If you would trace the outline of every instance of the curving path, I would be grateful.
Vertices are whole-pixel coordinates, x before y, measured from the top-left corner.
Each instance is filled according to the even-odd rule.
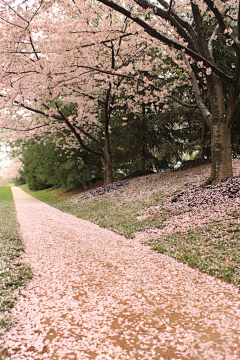
[[[233,360],[240,359],[240,296],[237,288],[213,278],[163,255],[156,253],[136,240],[130,240],[91,223],[55,209],[35,199],[18,188],[12,188],[26,251],[23,261],[30,263],[35,277],[21,293],[19,300],[12,312],[19,322],[5,335],[4,344],[7,349],[9,359],[62,359],[85,360],[89,359],[142,360],[180,359]]]

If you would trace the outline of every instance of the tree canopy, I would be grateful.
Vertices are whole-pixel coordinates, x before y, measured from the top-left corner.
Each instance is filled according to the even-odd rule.
[[[170,111],[169,100],[190,109],[198,109],[203,121],[211,132],[211,175],[210,182],[218,182],[224,178],[232,175],[231,154],[231,128],[236,122],[236,115],[239,99],[240,55],[239,5],[237,1],[220,1],[204,0],[174,3],[163,0],[133,0],[115,1],[105,0],[43,1],[24,1],[14,7],[12,2],[1,2],[1,39],[0,43],[1,63],[1,80],[2,88],[0,93],[2,137],[13,138],[12,131],[26,141],[37,136],[42,139],[61,133],[65,135],[64,148],[73,149],[81,148],[102,160],[105,176],[105,184],[113,180],[110,143],[111,129],[114,119],[122,119],[123,124],[126,113],[136,113],[136,122],[142,112],[143,104],[149,106],[154,113]]]

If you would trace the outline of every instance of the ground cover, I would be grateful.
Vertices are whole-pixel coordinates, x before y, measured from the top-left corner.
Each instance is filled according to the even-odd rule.
[[[21,238],[19,234],[19,225],[16,218],[15,207],[12,195],[11,187],[5,186],[1,186],[0,189],[0,281],[1,285],[0,292],[0,333],[4,332],[11,324],[11,319],[8,314],[8,312],[13,306],[16,299],[17,292],[19,287],[25,284],[26,281],[31,278],[32,274],[30,268],[20,262],[19,258],[24,250]]]
[[[94,359],[150,360],[171,359],[191,360],[228,359],[236,360],[240,358],[240,297],[238,288],[200,272],[172,258],[153,251],[147,246],[142,245],[137,239],[127,239],[97,225],[62,212],[34,199],[17,187],[13,191],[17,213],[26,252],[22,259],[31,265],[34,275],[32,281],[20,292],[18,301],[10,313],[17,319],[15,324],[4,336],[0,343],[3,347],[2,356],[12,360],[69,359],[79,360]]]
[[[209,175],[209,164],[176,172],[168,171],[157,174],[153,174],[129,180],[129,184],[125,187],[113,192],[92,198],[87,198],[89,190],[70,196],[61,197],[52,190],[45,190],[41,192],[28,192],[32,195],[63,211],[70,213],[116,232],[129,238],[136,237],[142,242],[149,245],[155,250],[170,256],[212,275],[240,286],[240,234],[239,219],[240,215],[239,204],[240,199],[223,197],[214,204],[207,204],[188,207],[185,203],[169,205],[169,199],[186,189],[197,188],[205,182]],[[240,161],[234,161],[234,175],[240,175]],[[204,193],[198,192],[198,196],[203,196]]]

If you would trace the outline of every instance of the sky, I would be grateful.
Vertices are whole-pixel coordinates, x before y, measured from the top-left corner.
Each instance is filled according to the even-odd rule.
[[[0,176],[2,176],[3,171],[5,168],[10,162],[11,161],[8,155],[8,151],[10,150],[10,147],[6,146],[5,144],[1,144],[0,147]]]

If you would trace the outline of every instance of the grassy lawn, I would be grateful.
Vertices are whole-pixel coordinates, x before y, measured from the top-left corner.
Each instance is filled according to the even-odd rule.
[[[22,185],[21,188],[28,193],[38,199],[47,203],[52,206],[57,208],[63,212],[70,213],[78,217],[92,222],[126,237],[131,238],[136,231],[141,231],[154,225],[155,226],[161,227],[164,219],[153,219],[155,218],[140,221],[136,221],[136,216],[138,216],[143,208],[152,206],[160,202],[162,195],[158,193],[158,196],[131,201],[124,196],[126,192],[126,188],[121,189],[114,193],[105,195],[91,199],[87,201],[75,204],[71,202],[72,197],[66,193],[59,198],[61,191],[58,189],[49,189],[38,191],[33,191],[29,190],[27,185]],[[168,217],[170,212],[165,212]]]
[[[30,268],[18,261],[19,257],[24,250],[19,232],[19,225],[16,218],[15,206],[13,200],[11,187],[5,186],[0,186],[0,261],[0,281],[1,285],[0,290],[0,326],[2,331],[10,326],[12,321],[8,313],[8,312],[13,306],[16,299],[16,290],[21,286],[25,284],[27,280],[31,278],[32,274]]]
[[[128,186],[113,193],[90,199],[86,201],[74,202],[75,196],[70,196],[66,193],[61,195],[60,190],[29,191],[26,185],[22,186],[24,190],[39,199],[65,212],[70,213],[80,218],[88,220],[129,238],[133,237],[135,232],[150,229],[165,229],[175,216],[180,218],[186,214],[192,216],[196,215],[196,209],[173,209],[162,207],[165,199],[177,191],[184,189],[193,184],[202,183],[206,180],[208,174],[206,166],[190,170],[173,173],[163,173],[132,180]],[[210,220],[207,224],[201,223],[201,215],[203,219],[210,210],[206,208],[206,214],[200,213],[200,224],[191,229],[174,230],[152,239],[148,237],[143,242],[149,245],[155,250],[175,258],[182,262],[186,263],[190,266],[239,286],[240,282],[240,231],[239,222],[240,212],[236,213],[228,220],[224,219],[216,221]]]
[[[28,193],[33,196],[44,202],[51,203],[51,202],[53,203],[57,202],[57,197],[63,192],[59,189],[52,189],[52,188],[39,191],[35,191],[29,190],[29,188],[27,184],[19,186],[20,188]]]
[[[175,258],[188,265],[201,271],[206,272],[211,275],[232,283],[239,286],[240,284],[240,228],[238,223],[233,221],[221,221],[217,223],[215,221],[204,227],[197,227],[193,230],[189,230],[185,232],[177,232],[164,235],[155,240],[150,240],[148,243],[153,249],[159,252]]]

